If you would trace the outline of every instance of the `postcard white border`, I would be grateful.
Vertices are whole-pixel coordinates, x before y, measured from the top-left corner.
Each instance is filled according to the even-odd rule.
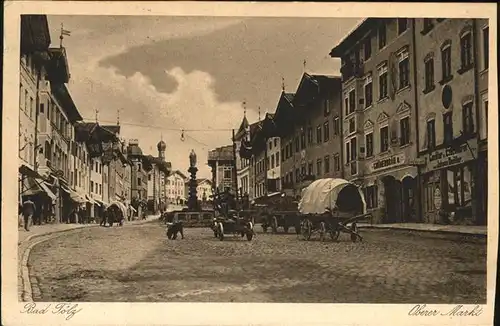
[[[478,317],[409,317],[408,312],[412,305],[338,304],[251,304],[227,303],[221,304],[181,303],[84,303],[78,305],[84,310],[68,322],[58,316],[47,315],[37,316],[20,314],[23,303],[18,303],[17,288],[17,217],[17,192],[8,190],[17,188],[17,159],[8,159],[18,155],[18,142],[8,140],[18,135],[18,99],[20,14],[75,15],[148,15],[274,17],[412,17],[437,17],[458,18],[469,17],[490,19],[490,44],[496,44],[497,37],[496,8],[495,4],[467,3],[279,3],[191,2],[108,2],[88,1],[84,2],[54,1],[10,1],[4,3],[5,10],[4,21],[4,55],[2,173],[2,324],[9,325],[71,324],[184,325],[293,325],[455,325],[459,324],[480,325],[493,325],[493,320],[498,232],[498,206],[495,199],[498,195],[498,182],[489,182],[488,194],[492,200],[488,200],[488,246],[487,305],[482,306],[483,314]],[[497,179],[498,155],[498,130],[497,119],[491,118],[488,126],[489,136],[488,173],[491,180]],[[490,49],[489,90],[490,108],[498,108],[496,47],[492,45]],[[437,309],[451,309],[452,305],[431,305]]]

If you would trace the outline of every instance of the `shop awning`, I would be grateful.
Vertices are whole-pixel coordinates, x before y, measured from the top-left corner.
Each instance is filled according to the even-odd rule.
[[[87,199],[82,195],[75,191],[71,190],[70,191],[70,197],[74,202],[79,203],[86,203],[87,201]]]
[[[60,187],[62,190],[69,194],[71,194],[72,191],[68,188],[65,186],[61,184]]]
[[[89,202],[93,204],[98,204],[96,201],[87,194],[86,193],[85,197],[87,200]]]
[[[108,207],[109,205],[110,204],[102,200],[98,199],[93,199],[97,202],[100,203],[102,207]]]
[[[29,176],[24,179],[23,184],[23,189],[21,189],[21,195],[27,196],[39,194],[41,192],[45,193],[53,201],[57,199],[57,197],[49,187],[45,181],[43,179],[39,178],[34,178]]]

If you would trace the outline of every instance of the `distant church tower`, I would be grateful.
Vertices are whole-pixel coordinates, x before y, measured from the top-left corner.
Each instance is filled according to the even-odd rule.
[[[165,161],[165,157],[166,143],[162,140],[157,144],[158,152],[158,157],[163,161]]]

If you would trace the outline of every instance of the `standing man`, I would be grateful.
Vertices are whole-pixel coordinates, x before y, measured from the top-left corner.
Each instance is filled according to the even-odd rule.
[[[23,211],[24,227],[26,231],[29,231],[29,228],[32,223],[32,219],[35,211],[35,205],[32,201],[28,199],[23,204]]]

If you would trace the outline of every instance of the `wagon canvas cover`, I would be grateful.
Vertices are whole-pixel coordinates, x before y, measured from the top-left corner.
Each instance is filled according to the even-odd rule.
[[[325,212],[327,208],[333,208],[341,191],[348,186],[357,188],[362,204],[363,213],[366,212],[366,203],[362,191],[354,184],[344,179],[326,178],[317,180],[312,183],[307,187],[302,190],[302,195],[299,204],[299,212],[303,214],[321,214]]]

